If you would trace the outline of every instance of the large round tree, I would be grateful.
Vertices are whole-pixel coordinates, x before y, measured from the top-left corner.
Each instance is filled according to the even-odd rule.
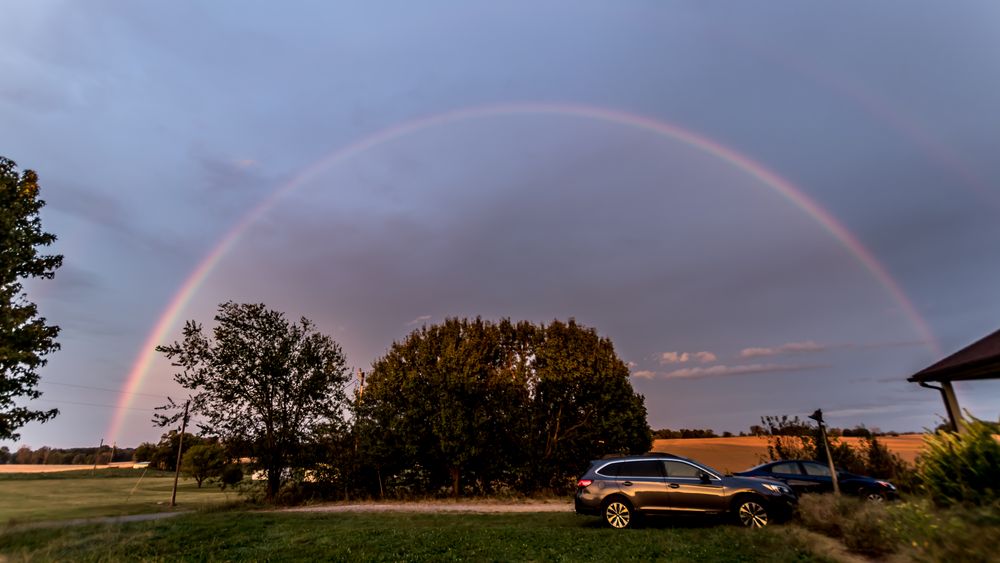
[[[627,366],[617,356],[610,340],[573,321],[542,324],[482,321],[455,318],[415,331],[375,362],[357,409],[357,430],[369,461],[375,464],[381,479],[408,479],[408,484],[430,492],[446,486],[459,495],[464,483],[485,491],[499,484],[526,490],[563,487],[592,459],[608,453],[645,453],[652,443],[643,397],[632,390]]]

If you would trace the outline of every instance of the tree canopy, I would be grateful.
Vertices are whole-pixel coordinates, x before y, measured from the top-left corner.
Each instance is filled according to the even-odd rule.
[[[346,400],[345,385],[348,379],[345,357],[339,345],[329,337],[316,331],[312,322],[303,317],[298,324],[289,322],[282,313],[268,309],[264,304],[240,304],[228,302],[219,306],[211,338],[205,334],[200,324],[188,320],[183,331],[183,341],[156,347],[181,370],[173,376],[175,381],[192,392],[190,407],[202,431],[218,437],[231,448],[251,457],[252,465],[267,471],[267,496],[273,499],[279,488],[284,470],[295,466],[321,427],[325,433],[342,424]],[[157,422],[163,426],[180,420],[183,404],[172,400],[161,409],[174,413],[170,416],[158,415]]]
[[[44,356],[58,349],[60,345],[55,341],[60,327],[47,324],[45,318],[39,316],[37,306],[28,300],[23,291],[22,280],[29,278],[51,279],[62,263],[62,255],[44,255],[39,253],[39,247],[50,246],[57,237],[42,230],[39,212],[45,203],[39,196],[38,175],[29,169],[19,173],[16,163],[0,156],[0,440],[15,440],[19,438],[18,429],[32,421],[45,422],[58,414],[58,409],[34,410],[17,403],[18,398],[37,399],[42,395],[36,388],[39,381],[38,370],[48,362]]]
[[[356,409],[356,428],[364,461],[375,464],[381,487],[382,476],[428,492],[448,487],[458,495],[464,483],[487,492],[499,484],[526,490],[561,488],[593,458],[610,453],[635,453],[648,451],[651,440],[643,397],[632,390],[627,366],[616,355],[611,341],[572,320],[545,325],[505,320],[495,323],[478,319],[448,319],[442,324],[417,329],[375,362]]]

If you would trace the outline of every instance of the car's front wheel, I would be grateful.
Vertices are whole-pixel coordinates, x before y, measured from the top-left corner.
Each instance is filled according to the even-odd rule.
[[[749,528],[762,528],[767,526],[770,522],[770,518],[767,506],[763,500],[751,497],[745,497],[737,502],[736,507],[736,514],[738,522],[743,526]]]
[[[868,491],[862,491],[862,496],[865,500],[870,502],[879,503],[883,502],[887,499],[884,494],[878,491],[866,490]]]
[[[609,526],[616,529],[624,529],[632,527],[635,519],[634,511],[630,504],[626,500],[615,497],[606,502],[602,511],[604,522]]]

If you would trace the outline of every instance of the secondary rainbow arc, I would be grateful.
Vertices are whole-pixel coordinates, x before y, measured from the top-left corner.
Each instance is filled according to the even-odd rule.
[[[275,190],[237,221],[197,265],[173,296],[143,343],[123,386],[123,391],[107,433],[108,439],[117,439],[134,394],[139,390],[156,356],[155,347],[162,343],[186,305],[217,264],[238,241],[243,233],[287,194],[329,167],[385,143],[428,128],[465,120],[520,115],[554,115],[601,121],[651,132],[680,142],[714,156],[749,175],[788,200],[812,218],[849,251],[862,266],[882,285],[914,327],[921,338],[936,355],[940,355],[940,347],[929,326],[900,285],[862,242],[833,216],[793,184],[747,156],[705,136],[655,118],[607,108],[578,104],[517,103],[464,108],[407,121],[373,133],[322,158],[304,169]]]

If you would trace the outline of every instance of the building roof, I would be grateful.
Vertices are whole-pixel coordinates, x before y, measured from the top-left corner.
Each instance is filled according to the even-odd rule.
[[[991,334],[907,378],[909,382],[975,380],[1000,378],[1000,330]]]

